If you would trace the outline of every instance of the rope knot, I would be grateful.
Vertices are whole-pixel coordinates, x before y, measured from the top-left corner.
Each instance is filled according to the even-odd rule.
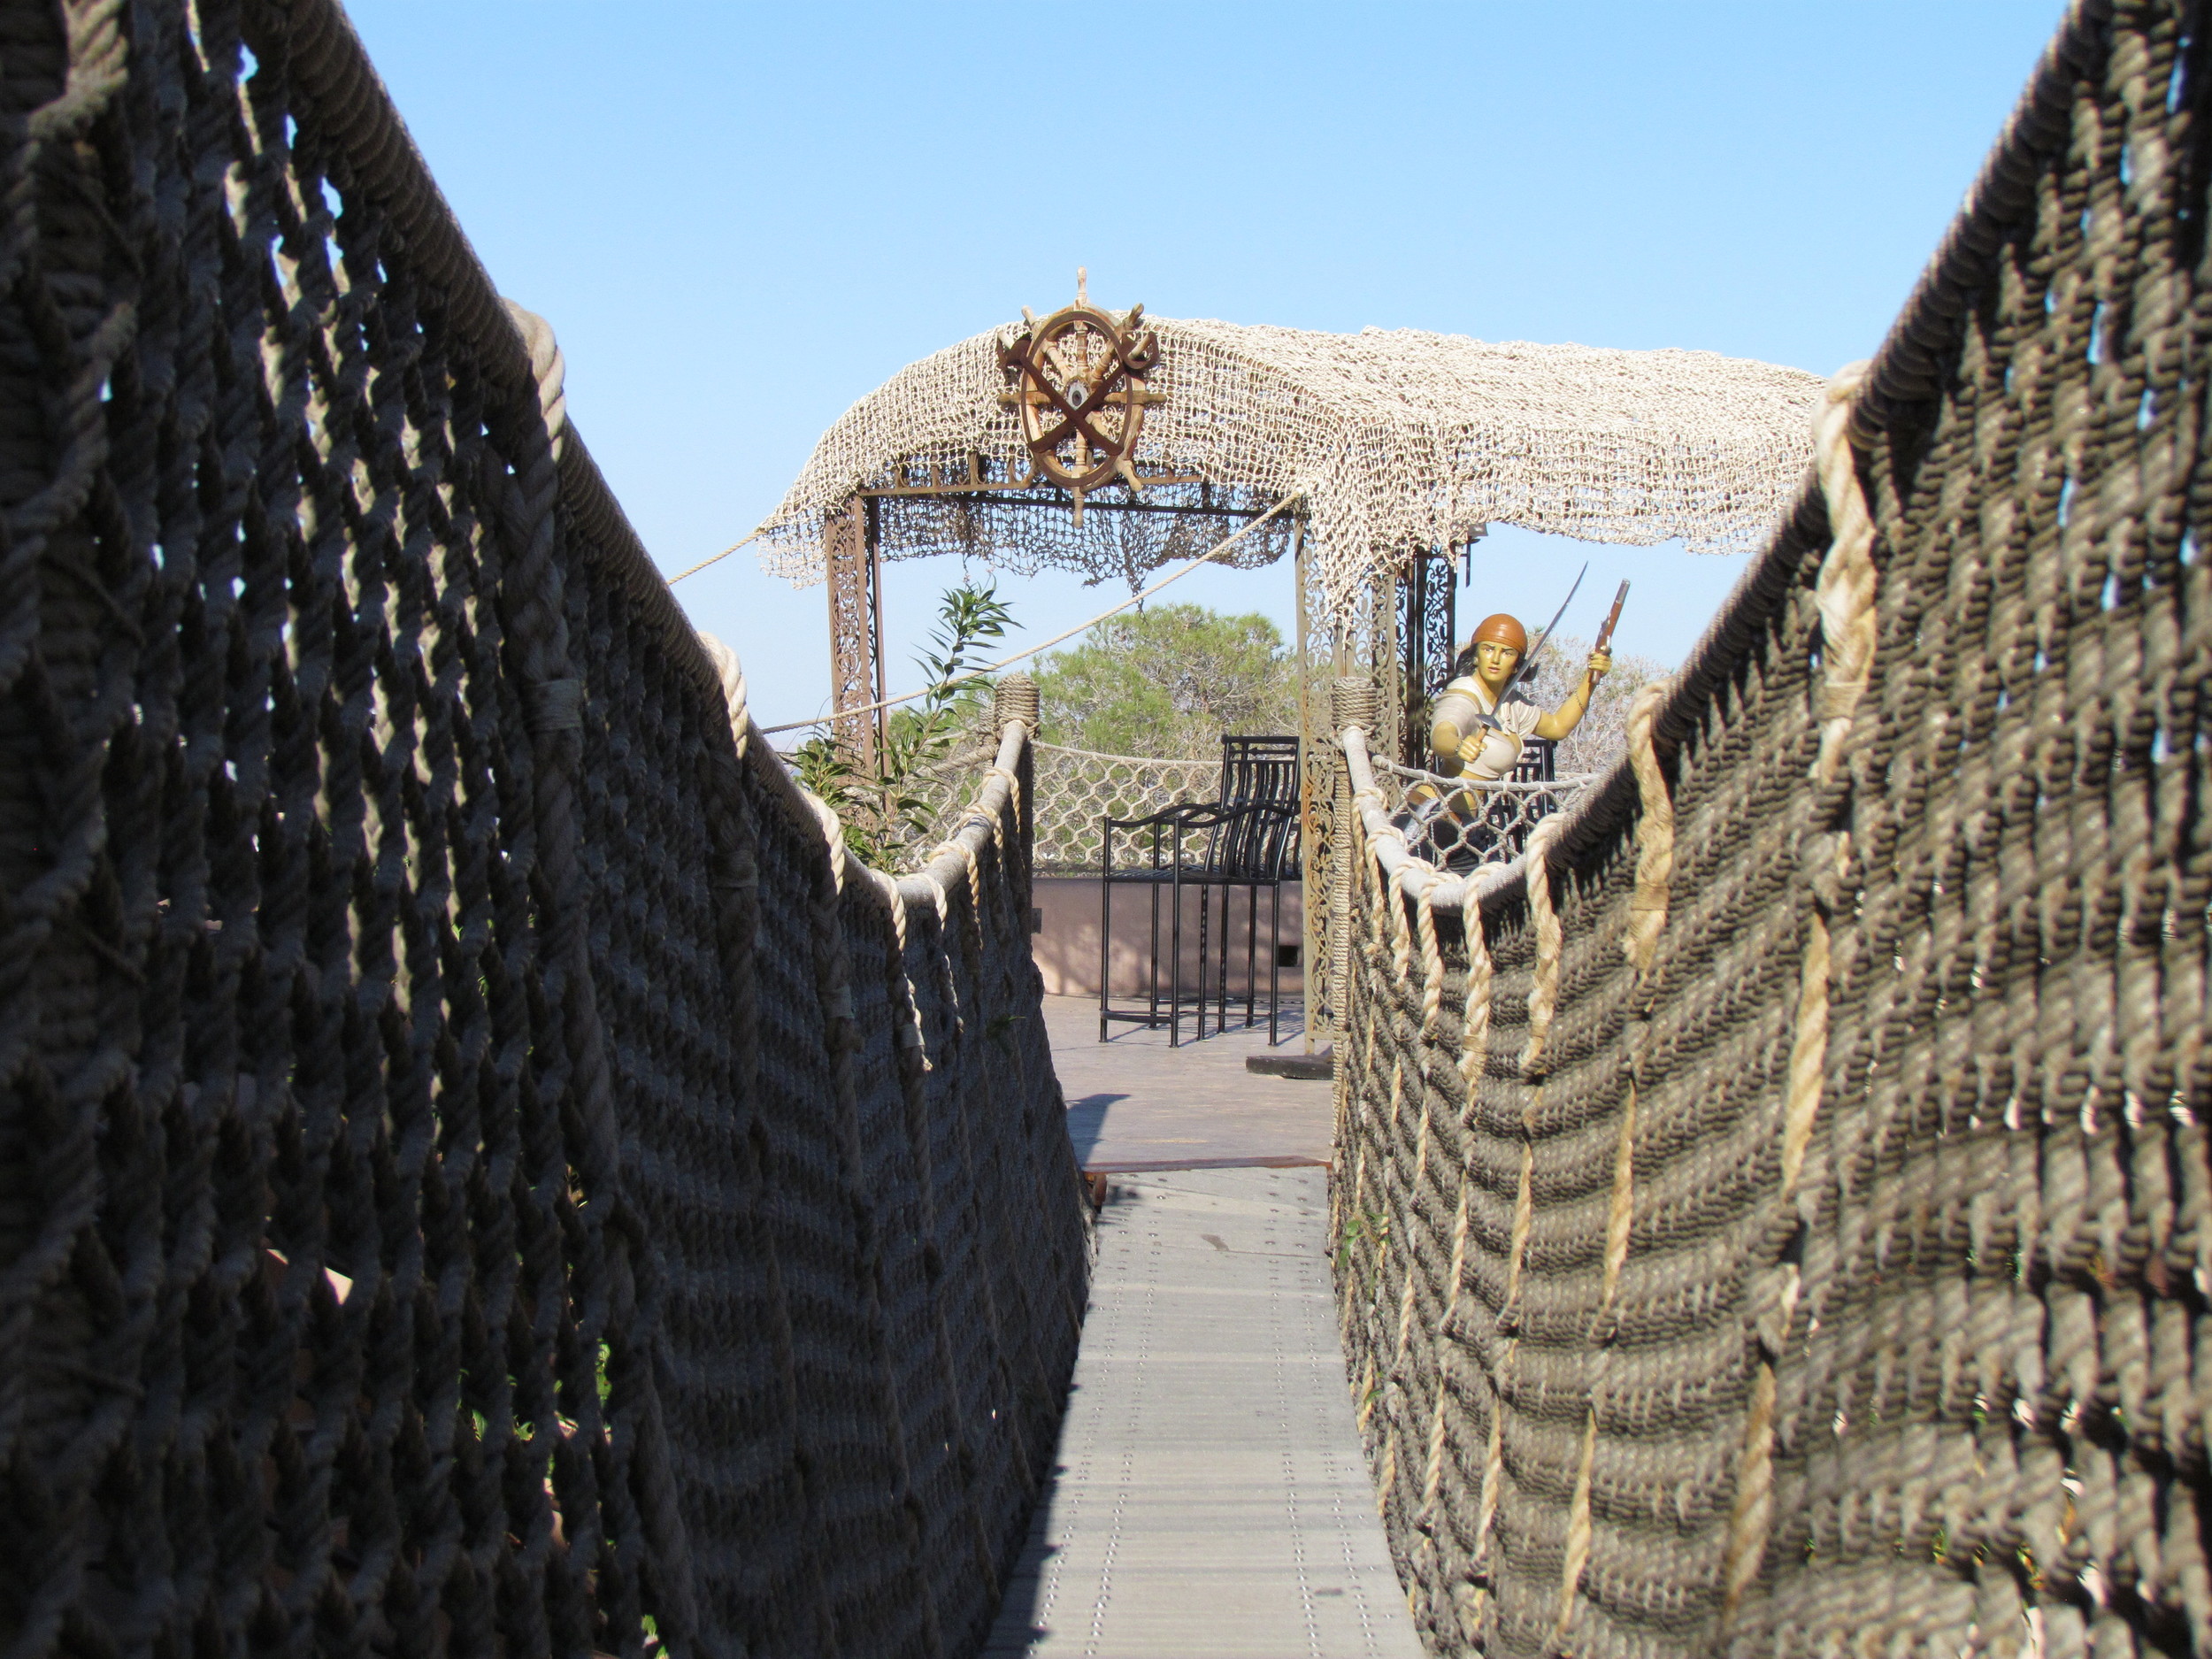
[[[1832,675],[1824,677],[1816,695],[1815,703],[1816,718],[1824,723],[1840,720],[1847,726],[1858,703],[1869,687],[1870,680],[1864,675],[1851,679]]]
[[[524,685],[526,710],[530,729],[539,734],[580,729],[584,682],[580,677],[570,676],[549,679]]]

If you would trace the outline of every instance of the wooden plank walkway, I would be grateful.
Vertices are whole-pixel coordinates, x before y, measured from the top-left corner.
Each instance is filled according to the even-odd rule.
[[[1130,1171],[1132,1163],[1326,1155],[1330,1087],[1245,1074],[1241,1055],[1262,1045],[1238,1034],[1175,1052],[1150,1033],[1127,1030],[1102,1047],[1076,999],[1051,999],[1048,1017],[1076,1140],[1087,1166],[1118,1165],[1100,1220],[1100,1260],[1055,1476],[987,1654],[1094,1659],[1417,1659],[1420,1650],[1383,1537],[1345,1379],[1325,1257],[1326,1172],[1317,1166]]]

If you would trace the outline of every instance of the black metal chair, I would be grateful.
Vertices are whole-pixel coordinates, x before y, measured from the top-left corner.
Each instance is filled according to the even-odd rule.
[[[1141,818],[1103,819],[1102,840],[1100,1041],[1115,1020],[1169,1028],[1171,1047],[1179,1046],[1181,1016],[1187,1002],[1195,1001],[1195,1040],[1203,1040],[1210,999],[1216,1007],[1216,1035],[1227,1030],[1233,895],[1245,891],[1247,908],[1245,1026],[1256,1024],[1257,913],[1262,889],[1267,892],[1271,911],[1269,963],[1269,1044],[1279,1041],[1280,887],[1298,875],[1298,740],[1294,737],[1224,737],[1223,801],[1178,804]],[[1143,1009],[1115,1009],[1110,992],[1113,889],[1133,881],[1149,890],[1149,954]],[[1198,893],[1198,964],[1195,998],[1184,995],[1182,966],[1183,892],[1188,887]],[[1143,863],[1130,870],[1114,868],[1116,834],[1150,836]],[[1161,986],[1162,896],[1167,900],[1168,985],[1164,998]],[[1219,949],[1212,949],[1213,894],[1220,893]]]
[[[1294,735],[1223,736],[1221,800],[1224,804],[1239,805],[1258,802],[1296,803],[1300,795],[1298,772],[1301,740]]]
[[[1554,782],[1557,740],[1529,738],[1524,740],[1521,757],[1508,777],[1514,782]]]

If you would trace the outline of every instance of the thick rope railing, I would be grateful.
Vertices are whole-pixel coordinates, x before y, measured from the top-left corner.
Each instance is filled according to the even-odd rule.
[[[65,4],[11,12],[0,215],[0,405],[14,412],[0,475],[0,1651],[15,1659],[85,1653],[963,1655],[981,1647],[1047,1477],[1086,1301],[1090,1208],[1066,1133],[1029,949],[1035,700],[1002,685],[993,754],[915,875],[872,871],[761,739],[739,664],[687,626],[570,423],[554,331],[495,292],[331,0]]]
[[[2205,305],[2203,11],[2193,4],[2074,6],[1951,235],[1880,352],[1837,376],[1818,418],[1807,489],[1681,673],[1634,708],[1627,756],[1507,865],[1447,872],[1409,843],[1356,719],[1343,719],[1348,1006],[1338,1064],[1337,1276],[1351,1378],[1387,1525],[1427,1640],[1438,1652],[1499,1654],[2167,1653],[2212,1647],[2212,1494],[2203,1460],[2208,1212],[2201,1023],[2212,967],[2212,862],[2194,804],[2210,787],[2194,689],[2211,657],[2203,544]]]
[[[1570,810],[1595,780],[1591,774],[1570,774],[1548,780],[1455,779],[1371,755],[1370,765],[1386,808],[1405,835],[1409,849],[1427,862],[1462,874],[1476,865],[1509,864],[1520,855],[1535,828],[1547,818]]]

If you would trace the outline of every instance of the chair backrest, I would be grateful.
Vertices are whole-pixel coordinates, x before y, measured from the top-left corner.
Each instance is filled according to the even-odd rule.
[[[1525,740],[1520,759],[1508,776],[1510,780],[1521,782],[1550,782],[1555,780],[1556,741],[1532,738]]]
[[[1301,739],[1294,735],[1223,735],[1221,802],[1223,805],[1241,805],[1264,802],[1294,803],[1299,799],[1298,765]]]
[[[1225,810],[1225,820],[1207,852],[1208,863],[1217,876],[1227,880],[1262,884],[1296,879],[1300,873],[1297,808],[1294,802],[1258,802]]]
[[[1257,886],[1295,879],[1299,874],[1298,807],[1292,802],[1256,802],[1242,803],[1182,803],[1156,817],[1178,831],[1169,868],[1179,862],[1186,879]]]

